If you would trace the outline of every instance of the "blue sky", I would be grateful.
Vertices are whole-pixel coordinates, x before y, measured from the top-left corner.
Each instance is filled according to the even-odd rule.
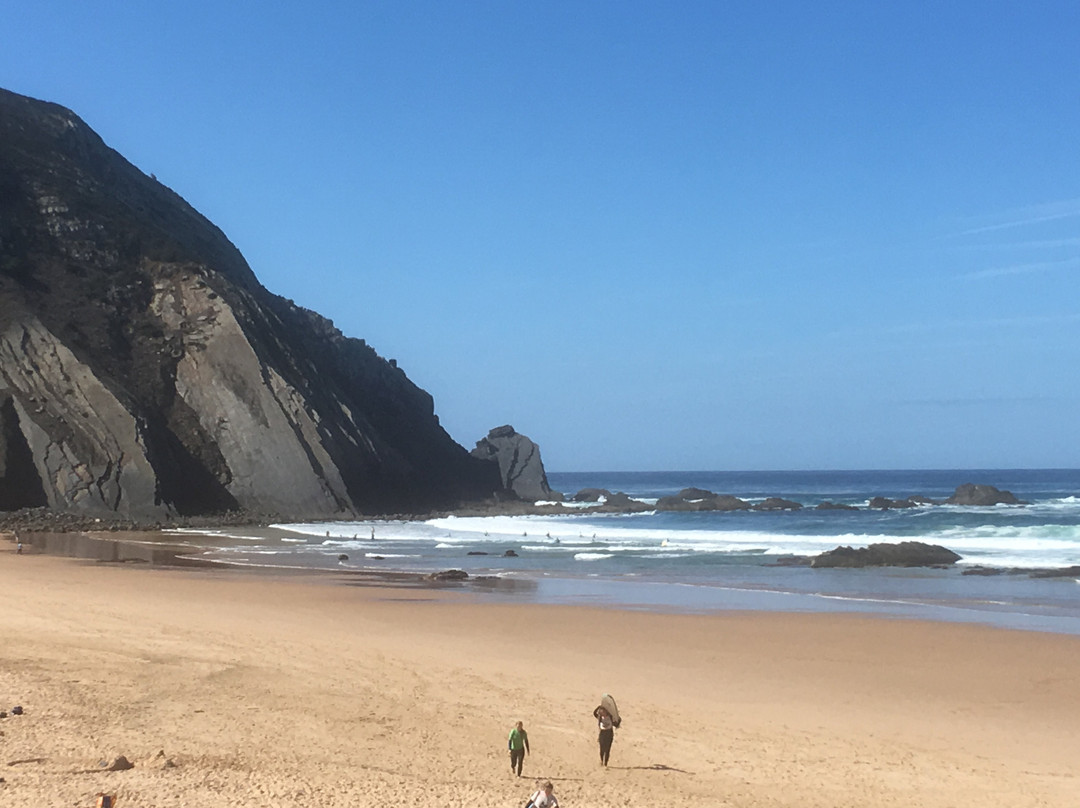
[[[69,106],[130,161],[173,188],[226,232],[268,288],[331,318],[347,335],[364,338],[433,395],[444,427],[467,448],[494,426],[509,423],[538,442],[551,470],[1076,467],[1080,461],[1080,6],[1073,2],[817,3],[775,2],[214,2],[156,3],[0,0],[0,87]]]

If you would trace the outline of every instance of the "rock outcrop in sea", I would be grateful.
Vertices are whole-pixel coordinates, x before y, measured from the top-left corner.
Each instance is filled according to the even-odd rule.
[[[957,488],[952,496],[946,500],[946,504],[972,506],[992,506],[1000,504],[1015,505],[1023,504],[1012,492],[1000,490],[991,485],[966,483]]]
[[[748,510],[752,508],[751,504],[732,495],[718,494],[704,489],[694,488],[686,488],[674,495],[665,496],[658,499],[656,506],[656,510],[675,511],[727,511]]]
[[[128,162],[68,109],[0,90],[0,511],[39,506],[55,511],[151,518],[232,511],[314,518],[355,513],[413,512],[491,496],[500,486],[497,466],[471,455],[440,428],[431,397],[362,340],[345,337],[330,321],[266,290],[225,234],[172,191]]]
[[[961,556],[946,548],[917,541],[905,541],[897,543],[875,543],[863,548],[853,548],[849,546],[842,546],[814,557],[810,566],[817,568],[888,566],[915,567],[930,567],[951,565],[960,560]]]
[[[510,425],[504,425],[490,430],[487,436],[478,441],[471,454],[478,459],[497,462],[502,489],[525,501],[562,499],[562,495],[553,492],[549,485],[541,458],[539,446],[527,437],[520,434]]]

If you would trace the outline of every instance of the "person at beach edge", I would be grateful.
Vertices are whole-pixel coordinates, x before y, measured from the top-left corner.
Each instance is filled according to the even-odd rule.
[[[613,741],[614,729],[614,725],[610,712],[601,706],[594,709],[593,716],[598,719],[599,735],[598,735],[600,759],[603,766],[607,766]]]
[[[518,721],[513,729],[509,732],[508,743],[511,770],[520,777],[522,773],[523,761],[525,756],[529,751],[529,745],[528,736],[522,721]]]

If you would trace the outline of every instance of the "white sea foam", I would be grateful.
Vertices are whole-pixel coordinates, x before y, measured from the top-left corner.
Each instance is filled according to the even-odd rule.
[[[223,547],[215,550],[214,552],[231,554],[250,555],[281,555],[281,550],[277,548],[241,547]]]
[[[179,535],[208,536],[235,541],[265,541],[263,537],[241,534],[219,529],[170,528],[163,530],[164,533]]]
[[[657,559],[688,558],[712,554],[731,555],[812,556],[844,544],[860,548],[872,543],[918,541],[945,546],[958,552],[968,564],[1027,567],[1080,565],[1080,528],[1071,514],[1080,514],[1080,497],[1068,496],[1013,509],[940,507],[860,515],[855,523],[842,515],[834,517],[836,525],[891,526],[898,530],[837,532],[824,534],[747,529],[757,525],[779,526],[778,516],[762,514],[668,515],[583,514],[507,516],[449,516],[421,522],[395,522],[319,523],[277,526],[298,535],[320,538],[327,549],[339,547],[389,548],[400,543],[404,552],[417,552],[416,545],[435,551],[471,550],[493,552],[513,548],[525,555],[548,557],[555,564],[559,556],[574,557],[582,553]],[[984,525],[936,528],[936,523],[948,520],[957,526],[985,515]],[[807,513],[787,516],[794,523],[811,515]],[[374,525],[378,544],[372,545],[368,537]],[[238,536],[246,542],[254,537]]]
[[[966,528],[952,528],[940,531],[928,537],[926,541],[941,544],[964,556],[964,562],[1022,568],[1068,566],[1080,563],[1080,525],[984,525]]]
[[[613,554],[607,553],[581,552],[574,555],[575,560],[584,561],[591,561],[608,559],[613,557]]]

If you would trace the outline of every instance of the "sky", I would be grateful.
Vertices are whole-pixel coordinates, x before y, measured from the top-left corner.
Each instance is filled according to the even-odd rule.
[[[347,336],[363,338],[433,395],[442,425],[465,448],[507,422],[538,443],[549,471],[1078,467],[1080,450],[1080,2],[1058,2],[601,2],[446,0],[134,3],[87,0],[0,0],[0,87],[71,108],[129,161],[172,188],[226,232],[268,289],[331,318]]]

